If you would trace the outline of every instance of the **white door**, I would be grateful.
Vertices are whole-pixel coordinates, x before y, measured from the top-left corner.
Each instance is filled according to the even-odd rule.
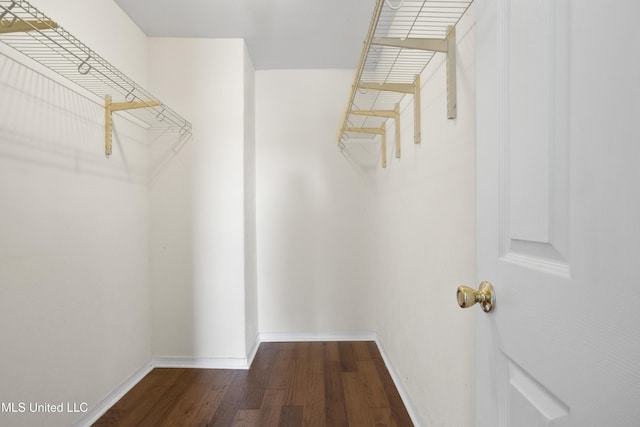
[[[493,282],[497,303],[492,314],[477,309],[477,427],[565,427],[640,427],[640,3],[636,0],[476,0],[477,122],[477,280]]]

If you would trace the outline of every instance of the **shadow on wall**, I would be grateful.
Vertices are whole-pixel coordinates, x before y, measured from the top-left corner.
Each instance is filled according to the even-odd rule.
[[[192,134],[188,133],[184,137],[176,136],[175,131],[168,129],[160,129],[149,131],[149,142],[151,146],[158,145],[158,149],[152,150],[151,155],[149,169],[149,179],[152,181],[164,172],[166,168],[170,167],[170,163],[175,160],[179,153],[192,138]]]
[[[11,160],[113,179],[144,183],[147,179],[146,165],[134,164],[127,159],[127,150],[123,149],[123,144],[139,146],[146,145],[145,135],[133,124],[125,120],[116,120],[114,127],[115,152],[107,162],[104,153],[104,110],[101,104],[79,94],[50,78],[0,53],[0,85],[4,99],[0,106],[0,156]]]
[[[381,146],[380,137],[369,140],[351,140],[338,144],[338,149],[340,153],[349,163],[352,167],[354,171],[356,171],[363,182],[367,183],[369,187],[374,185],[374,179],[376,171],[380,166],[381,162]]]

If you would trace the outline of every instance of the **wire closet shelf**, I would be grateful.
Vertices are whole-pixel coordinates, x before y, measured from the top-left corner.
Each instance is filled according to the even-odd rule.
[[[183,137],[191,136],[192,124],[186,120],[91,49],[28,2],[24,0],[0,0],[0,41],[60,75],[103,100],[110,98],[109,103],[121,104],[121,108],[114,108],[113,111],[125,110],[152,129],[167,130],[175,130]]]
[[[423,72],[437,52],[444,52],[447,47],[439,48],[437,41],[445,43],[459,21],[471,4],[473,0],[377,0],[367,36],[363,48],[346,110],[338,134],[338,139],[341,149],[349,139],[373,139],[379,133],[362,131],[379,129],[382,123],[394,115],[383,112],[392,112],[406,95],[413,92],[401,89],[415,84],[419,88],[419,79],[415,79]],[[433,50],[426,42],[435,41]],[[400,90],[376,88],[400,87]],[[382,114],[370,114],[377,111]]]

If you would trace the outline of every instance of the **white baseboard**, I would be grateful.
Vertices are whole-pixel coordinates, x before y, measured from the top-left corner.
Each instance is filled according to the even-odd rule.
[[[259,333],[254,337],[254,342],[252,347],[249,351],[247,357],[247,366],[249,367],[251,366],[259,348],[261,342]]]
[[[100,402],[89,410],[79,421],[73,424],[74,427],[89,427],[94,423],[130,390],[144,378],[153,368],[151,362],[148,362],[132,374],[126,379],[115,389],[110,393]]]
[[[348,333],[344,332],[314,333],[260,333],[259,338],[260,342],[306,342],[329,341],[376,341],[377,335],[375,332],[365,331],[367,332],[362,332]]]
[[[418,414],[400,377],[394,368],[386,352],[380,337],[376,337],[376,343],[386,366],[391,376],[395,386],[398,391],[403,402],[415,427],[422,427],[423,425]]]
[[[231,358],[187,357],[158,356],[153,358],[151,363],[153,368],[180,368],[203,369],[248,369],[249,366],[247,358]]]
[[[261,341],[258,334],[255,339],[253,344],[248,353],[247,358],[218,358],[196,357],[184,357],[162,356],[157,356],[152,359],[151,364],[153,368],[189,368],[212,369],[241,369],[245,370],[249,369],[258,350]]]

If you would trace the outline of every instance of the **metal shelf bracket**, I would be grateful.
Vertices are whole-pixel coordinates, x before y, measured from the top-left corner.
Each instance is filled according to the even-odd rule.
[[[112,111],[122,111],[135,109],[155,107],[162,104],[158,101],[154,100],[137,102],[121,102],[113,103],[111,95],[105,95],[105,154],[108,158],[112,153]],[[161,116],[157,119],[161,120]]]
[[[381,166],[386,169],[387,165],[387,154],[386,133],[386,129],[384,121],[379,128],[346,128],[345,131],[350,132],[373,134],[381,135]]]
[[[395,122],[394,129],[395,127],[395,155],[398,160],[401,156],[401,148],[400,115],[400,108],[399,104],[396,104],[394,110],[352,110],[351,114],[357,115],[361,115],[377,117],[392,118]]]
[[[421,90],[420,75],[416,75],[413,83],[380,83],[362,82],[358,85],[358,89],[385,91],[395,92],[405,94],[413,94],[414,98],[414,143],[419,144],[421,141]]]
[[[377,38],[373,38],[371,44],[381,46],[388,46],[400,48],[446,53],[447,81],[447,115],[448,119],[455,119],[457,114],[457,104],[456,99],[457,95],[456,86],[456,39],[455,26],[447,26],[447,37],[443,39],[425,38],[393,38],[387,37]]]
[[[2,15],[6,15],[7,11],[0,15],[0,34],[4,34],[21,32],[25,32],[37,30],[44,30],[57,28],[59,26],[55,22],[50,20],[40,21],[32,20],[18,21],[15,19],[10,20],[4,19]]]

